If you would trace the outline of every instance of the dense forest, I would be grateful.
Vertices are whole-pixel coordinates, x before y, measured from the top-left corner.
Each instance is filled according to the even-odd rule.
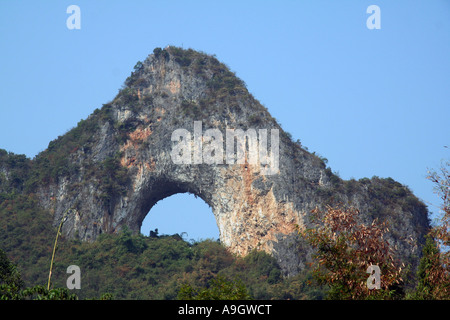
[[[228,252],[226,248],[217,241],[207,240],[196,242],[185,241],[178,235],[158,235],[153,231],[152,236],[134,235],[126,230],[119,234],[111,235],[103,235],[93,243],[81,242],[60,238],[58,242],[54,261],[50,288],[61,288],[66,288],[66,279],[70,276],[66,272],[68,265],[78,265],[81,270],[81,290],[71,290],[80,299],[95,299],[107,296],[116,299],[172,299],[192,297],[193,292],[199,292],[214,285],[218,280],[241,289],[242,295],[236,297],[256,299],[320,299],[324,297],[324,292],[318,288],[310,286],[311,274],[304,273],[288,279],[283,277],[274,258],[263,252],[253,252],[245,257],[237,257]],[[17,225],[14,241],[2,240],[2,244],[11,259],[10,265],[16,264],[16,271],[23,282],[21,287],[26,288],[36,286],[47,287],[52,248],[56,231],[50,232],[31,224],[28,232]],[[35,234],[37,242],[27,243],[27,238],[31,239]],[[28,220],[25,210],[21,218]],[[65,298],[70,296],[65,289]],[[4,256],[4,266],[8,259]],[[233,289],[233,296],[237,292]]]

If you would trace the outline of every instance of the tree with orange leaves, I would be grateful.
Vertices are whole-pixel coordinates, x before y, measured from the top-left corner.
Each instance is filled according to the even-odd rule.
[[[450,174],[448,169],[450,161],[443,163],[440,169],[440,174],[434,171],[430,172],[427,178],[435,184],[436,191],[443,201],[441,208],[443,214],[438,225],[432,228],[423,251],[423,256],[420,263],[418,271],[418,285],[412,299],[439,300],[449,300],[450,298],[450,199]]]
[[[299,229],[299,233],[316,249],[316,265],[313,274],[320,284],[325,284],[329,286],[328,299],[395,299],[400,297],[402,280],[401,275],[403,269],[394,262],[394,254],[387,240],[383,238],[384,234],[389,231],[385,223],[380,223],[375,220],[370,224],[366,225],[358,221],[359,211],[354,208],[332,207],[328,206],[325,214],[317,209],[313,210],[314,221],[318,226],[304,230]],[[380,271],[379,278],[379,289],[370,289],[367,281],[370,276],[367,272],[370,266],[378,266]]]

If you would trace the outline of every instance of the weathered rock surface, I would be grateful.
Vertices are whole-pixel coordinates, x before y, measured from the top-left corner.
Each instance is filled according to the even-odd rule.
[[[139,63],[115,99],[98,110],[71,131],[49,144],[49,148],[36,157],[34,162],[40,173],[35,176],[34,187],[42,205],[54,215],[54,224],[58,225],[65,212],[69,211],[62,230],[65,235],[92,242],[102,233],[114,233],[125,226],[138,233],[143,220],[151,208],[160,200],[173,194],[189,192],[201,198],[212,208],[220,233],[220,241],[235,253],[244,255],[253,249],[265,250],[276,257],[285,274],[292,275],[302,269],[310,253],[295,232],[295,226],[306,227],[311,209],[329,204],[343,203],[357,206],[366,222],[378,217],[391,222],[389,241],[397,248],[403,258],[414,258],[419,255],[424,235],[429,226],[426,207],[405,187],[392,180],[378,178],[344,181],[331,172],[320,158],[293,142],[263,106],[249,94],[243,82],[213,57],[191,50],[169,47],[163,50],[157,49],[143,63]],[[171,139],[173,131],[182,127],[194,135],[194,121],[201,121],[203,134],[207,129],[217,129],[223,133],[225,147],[225,129],[268,129],[268,138],[272,129],[279,129],[279,172],[275,174],[262,174],[260,165],[247,163],[241,164],[176,164],[170,156],[175,143]]]

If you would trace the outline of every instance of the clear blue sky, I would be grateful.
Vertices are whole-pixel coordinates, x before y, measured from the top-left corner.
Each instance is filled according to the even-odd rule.
[[[390,177],[406,185],[436,213],[440,200],[433,192],[433,185],[425,179],[428,168],[438,168],[442,159],[449,158],[450,132],[450,0],[383,0],[235,1],[139,1],[111,0],[67,1],[63,0],[29,1],[0,0],[0,148],[32,157],[47,147],[49,142],[67,131],[104,103],[112,100],[138,60],[143,60],[157,47],[175,45],[215,54],[245,81],[249,90],[271,113],[295,139],[300,139],[303,145],[327,158],[332,169],[345,179],[377,176]],[[188,232],[188,238],[218,238],[218,231],[211,211],[203,201],[187,195],[178,195],[159,202],[147,217],[143,232],[156,228],[162,233]],[[381,30],[370,30],[366,27],[367,7],[373,3],[381,8]],[[77,4],[81,10],[81,30],[69,30],[66,26],[67,6]]]

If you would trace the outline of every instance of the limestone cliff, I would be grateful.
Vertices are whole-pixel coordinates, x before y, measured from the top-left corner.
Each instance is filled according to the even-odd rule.
[[[244,83],[214,57],[191,50],[169,47],[156,50],[142,62],[137,63],[133,72],[115,99],[104,105],[66,134],[51,142],[48,148],[33,160],[33,171],[27,187],[36,192],[43,207],[51,212],[56,226],[67,211],[67,217],[62,230],[65,235],[92,242],[102,233],[114,233],[125,226],[138,233],[143,220],[155,202],[174,194],[188,192],[197,195],[212,208],[220,233],[220,239],[232,252],[244,255],[253,249],[265,250],[276,257],[285,274],[292,275],[302,269],[310,253],[295,232],[295,226],[305,227],[309,222],[309,214],[313,208],[341,202],[359,208],[365,220],[370,221],[377,217],[389,220],[391,224],[389,239],[404,258],[413,258],[418,255],[429,225],[426,207],[405,187],[391,179],[378,178],[343,181],[330,170],[321,159],[292,141],[266,109],[247,90]],[[222,133],[224,150],[227,129],[253,129],[260,135],[267,129],[267,150],[280,149],[276,174],[264,174],[265,167],[249,162],[231,164],[226,162],[210,164],[204,159],[195,160],[196,140],[190,142],[194,159],[189,163],[175,163],[173,157],[173,134],[176,129],[183,129],[194,136],[199,124],[203,134],[210,128]],[[213,140],[202,136],[200,146],[205,149]],[[272,140],[270,135],[277,132],[279,140]],[[227,156],[214,154],[215,159]]]

